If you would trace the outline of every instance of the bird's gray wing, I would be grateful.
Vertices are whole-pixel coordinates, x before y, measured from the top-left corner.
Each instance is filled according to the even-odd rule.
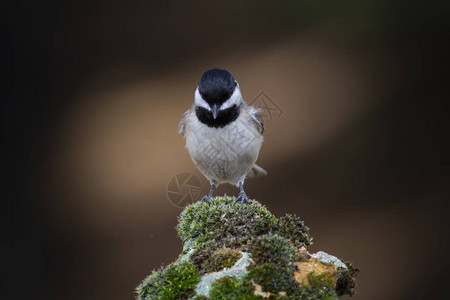
[[[252,106],[250,106],[249,114],[252,122],[257,129],[261,134],[264,132],[264,126],[259,114],[259,110],[256,108]],[[267,175],[267,171],[265,170],[261,167],[255,164],[254,164],[249,172],[247,173],[246,178],[250,178],[262,176]]]
[[[249,111],[250,117],[253,123],[257,128],[261,134],[264,132],[264,126],[259,114],[259,110],[252,106],[250,106],[250,113]]]
[[[181,120],[179,126],[179,130],[177,131],[183,135],[185,135],[185,126],[188,116],[190,112],[190,109],[188,110],[183,114],[183,118]]]

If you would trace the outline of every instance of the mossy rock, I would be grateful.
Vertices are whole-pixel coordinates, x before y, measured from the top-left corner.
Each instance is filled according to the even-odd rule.
[[[141,285],[138,286],[137,291],[140,299],[162,299],[160,300],[169,299],[189,299],[193,293],[195,285],[199,282],[200,276],[193,263],[186,261],[176,262],[161,270],[155,271],[143,281]]]
[[[219,271],[225,268],[230,268],[242,257],[242,253],[238,250],[229,248],[219,247],[212,246],[207,244],[194,251],[190,257],[190,259],[198,269],[201,275],[208,273],[215,272]]]
[[[311,255],[306,249],[312,242],[309,230],[297,216],[287,214],[279,219],[273,216],[265,207],[255,200],[251,200],[246,204],[238,203],[234,197],[215,197],[209,203],[198,202],[186,207],[180,216],[177,231],[184,244],[184,249],[178,260],[165,268],[155,271],[142,282],[137,289],[138,300],[167,299],[320,299],[328,300],[337,299],[343,295],[353,295],[356,283],[355,277],[358,271],[351,263],[343,263],[335,257],[322,252]]]

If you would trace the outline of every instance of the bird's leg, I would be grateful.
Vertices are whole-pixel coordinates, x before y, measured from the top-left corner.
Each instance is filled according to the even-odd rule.
[[[243,188],[243,180],[242,180],[238,182],[240,183],[239,184],[240,192],[237,198],[236,197],[236,201],[238,201],[242,203],[248,203],[248,198]]]
[[[213,182],[211,182],[211,188],[209,194],[204,196],[202,199],[202,202],[206,202],[209,203],[209,202],[212,198],[213,191],[215,187],[215,183]]]

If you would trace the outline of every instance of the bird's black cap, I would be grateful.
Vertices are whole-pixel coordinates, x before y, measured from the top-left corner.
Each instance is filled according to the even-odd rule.
[[[205,72],[202,76],[198,85],[199,92],[204,100],[210,104],[221,104],[227,100],[232,95],[237,84],[234,77],[229,71],[222,69],[212,69]]]

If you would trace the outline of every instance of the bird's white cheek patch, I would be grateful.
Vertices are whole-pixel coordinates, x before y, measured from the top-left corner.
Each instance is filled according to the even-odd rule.
[[[229,108],[235,105],[239,106],[240,105],[242,101],[242,96],[239,87],[237,86],[234,91],[230,98],[228,100],[224,102],[220,108],[220,110],[224,110]]]
[[[207,102],[202,98],[197,88],[195,92],[195,102],[196,106],[198,106],[206,109],[210,111],[211,111],[211,109]]]

